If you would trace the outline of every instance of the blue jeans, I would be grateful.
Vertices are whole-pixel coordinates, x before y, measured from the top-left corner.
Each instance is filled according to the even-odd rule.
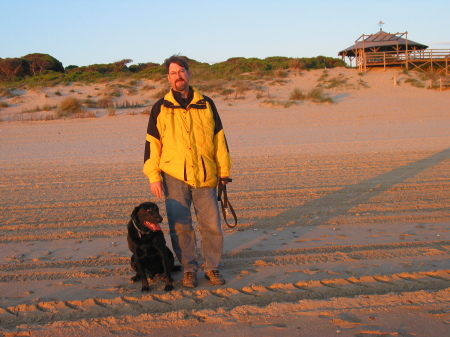
[[[198,270],[197,259],[197,246],[195,232],[192,223],[191,206],[193,204],[199,227],[201,248],[204,263],[203,269],[206,271],[218,269],[223,251],[223,235],[220,222],[220,216],[216,190],[216,187],[207,187],[195,188],[178,179],[162,172],[163,183],[165,194],[165,201],[172,245],[175,253],[184,268],[184,272],[195,272]]]

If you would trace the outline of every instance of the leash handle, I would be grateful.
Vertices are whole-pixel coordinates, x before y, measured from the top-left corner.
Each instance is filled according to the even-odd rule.
[[[218,201],[220,201],[222,213],[224,220],[226,224],[229,228],[235,228],[237,225],[237,217],[235,212],[228,198],[226,188],[226,184],[223,184],[222,181],[231,182],[232,182],[232,178],[220,178],[218,188]],[[227,209],[229,209],[234,219],[235,223],[234,225],[230,225],[227,221]],[[223,194],[223,199],[222,197]]]

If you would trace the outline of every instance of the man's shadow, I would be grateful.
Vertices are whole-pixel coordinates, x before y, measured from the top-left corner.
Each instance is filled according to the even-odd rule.
[[[296,207],[291,208],[271,218],[257,220],[252,227],[259,229],[274,229],[274,223],[278,225],[275,228],[284,228],[277,232],[279,236],[282,231],[289,230],[291,234],[294,226],[295,230],[297,236],[302,235],[312,228],[323,224],[332,219],[347,215],[350,209],[365,203],[382,193],[389,190],[398,184],[402,183],[427,169],[440,163],[441,162],[450,158],[450,148],[430,156],[412,163],[402,166],[380,175],[360,182],[356,184],[347,186],[337,191],[320,198]]]

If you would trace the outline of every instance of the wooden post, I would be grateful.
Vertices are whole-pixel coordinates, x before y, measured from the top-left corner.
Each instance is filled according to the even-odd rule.
[[[430,56],[430,72],[432,75],[433,71],[433,51],[431,51]]]
[[[363,50],[363,55],[364,69],[364,73],[367,73],[367,58],[365,50]]]
[[[364,73],[366,73],[366,63],[365,46],[365,36],[363,33],[362,38],[362,60],[364,64],[363,65]]]
[[[445,60],[446,74],[447,77],[448,75],[448,58],[446,55]]]
[[[406,32],[406,49],[405,53],[406,61],[406,70],[410,69],[408,67],[408,62],[409,58],[408,53],[408,37],[407,39],[408,32]]]

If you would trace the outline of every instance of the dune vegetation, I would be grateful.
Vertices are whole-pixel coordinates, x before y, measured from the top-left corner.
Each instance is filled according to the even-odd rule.
[[[164,64],[146,63],[132,64],[132,59],[126,59],[108,64],[95,64],[87,66],[70,65],[64,68],[60,61],[50,55],[34,53],[18,58],[10,58],[0,59],[0,87],[26,87],[50,87],[60,84],[77,82],[88,83],[95,83],[127,78],[136,80],[141,79],[157,80],[165,75]],[[342,59],[321,56],[309,58],[269,57],[264,59],[237,57],[231,58],[223,62],[212,64],[205,63],[189,59],[191,69],[195,72],[197,80],[232,80],[238,78],[243,79],[242,75],[262,77],[281,77],[286,76],[285,71],[289,69],[296,69],[301,70],[330,68],[347,66]]]

